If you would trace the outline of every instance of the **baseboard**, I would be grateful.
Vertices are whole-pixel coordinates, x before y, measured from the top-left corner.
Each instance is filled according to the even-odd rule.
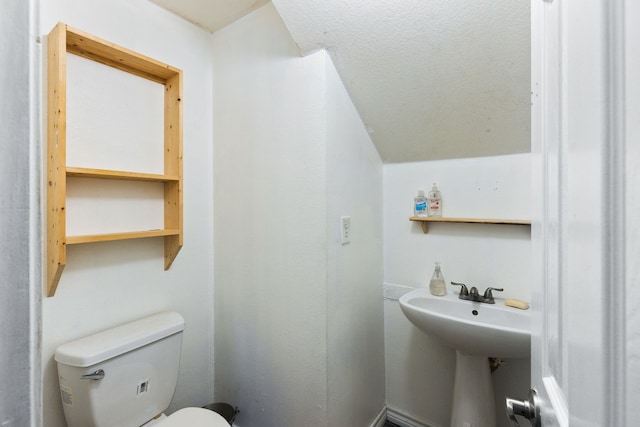
[[[384,427],[384,426],[386,419],[387,409],[385,405],[380,411],[374,420],[370,425],[370,427]]]
[[[384,425],[387,420],[401,427],[441,427],[435,424],[425,424],[411,417],[401,413],[391,408],[385,406],[379,412],[369,427],[384,427]],[[236,427],[238,426],[235,422],[232,427]]]
[[[410,416],[403,414],[398,411],[388,407],[386,409],[386,419],[391,422],[401,427],[440,427],[435,424],[426,424]]]

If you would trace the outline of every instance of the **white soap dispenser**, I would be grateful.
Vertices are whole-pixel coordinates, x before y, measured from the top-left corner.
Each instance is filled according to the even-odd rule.
[[[447,293],[445,281],[443,276],[441,272],[440,263],[436,261],[435,265],[435,269],[430,282],[430,291],[432,295],[437,296],[445,296]]]
[[[429,217],[442,217],[442,197],[440,192],[437,187],[436,183],[433,183],[431,191],[428,193],[427,202],[428,207],[427,208],[427,213]]]
[[[427,199],[425,195],[425,191],[422,189],[418,189],[418,195],[414,199],[414,216],[419,217],[427,217]]]

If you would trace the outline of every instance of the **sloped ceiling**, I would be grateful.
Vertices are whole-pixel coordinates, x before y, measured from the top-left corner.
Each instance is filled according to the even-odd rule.
[[[452,158],[474,157],[529,152],[530,146],[530,4],[523,0],[347,0],[272,0],[302,53],[307,54],[319,49],[328,51],[384,162],[405,162]],[[211,31],[215,31],[265,3],[265,1],[235,0],[151,0]]]

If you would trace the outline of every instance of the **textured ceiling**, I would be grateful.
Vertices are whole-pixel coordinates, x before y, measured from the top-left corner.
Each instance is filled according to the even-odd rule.
[[[530,148],[530,4],[522,0],[331,0],[271,0],[304,55],[322,48],[328,51],[384,162],[405,162],[438,159],[472,157],[528,152]],[[263,1],[215,0],[151,0],[212,31],[220,28],[261,5]]]

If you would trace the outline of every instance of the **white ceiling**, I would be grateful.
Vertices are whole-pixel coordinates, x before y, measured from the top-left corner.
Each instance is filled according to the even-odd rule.
[[[382,158],[386,163],[484,156],[526,152],[530,149],[530,4],[524,0],[340,0],[272,0],[303,55],[323,48],[328,51]],[[215,31],[267,2],[263,0],[151,0],[159,5],[211,31]]]
[[[269,2],[269,0],[149,0],[162,7],[211,32],[214,32],[235,21],[261,6]]]

